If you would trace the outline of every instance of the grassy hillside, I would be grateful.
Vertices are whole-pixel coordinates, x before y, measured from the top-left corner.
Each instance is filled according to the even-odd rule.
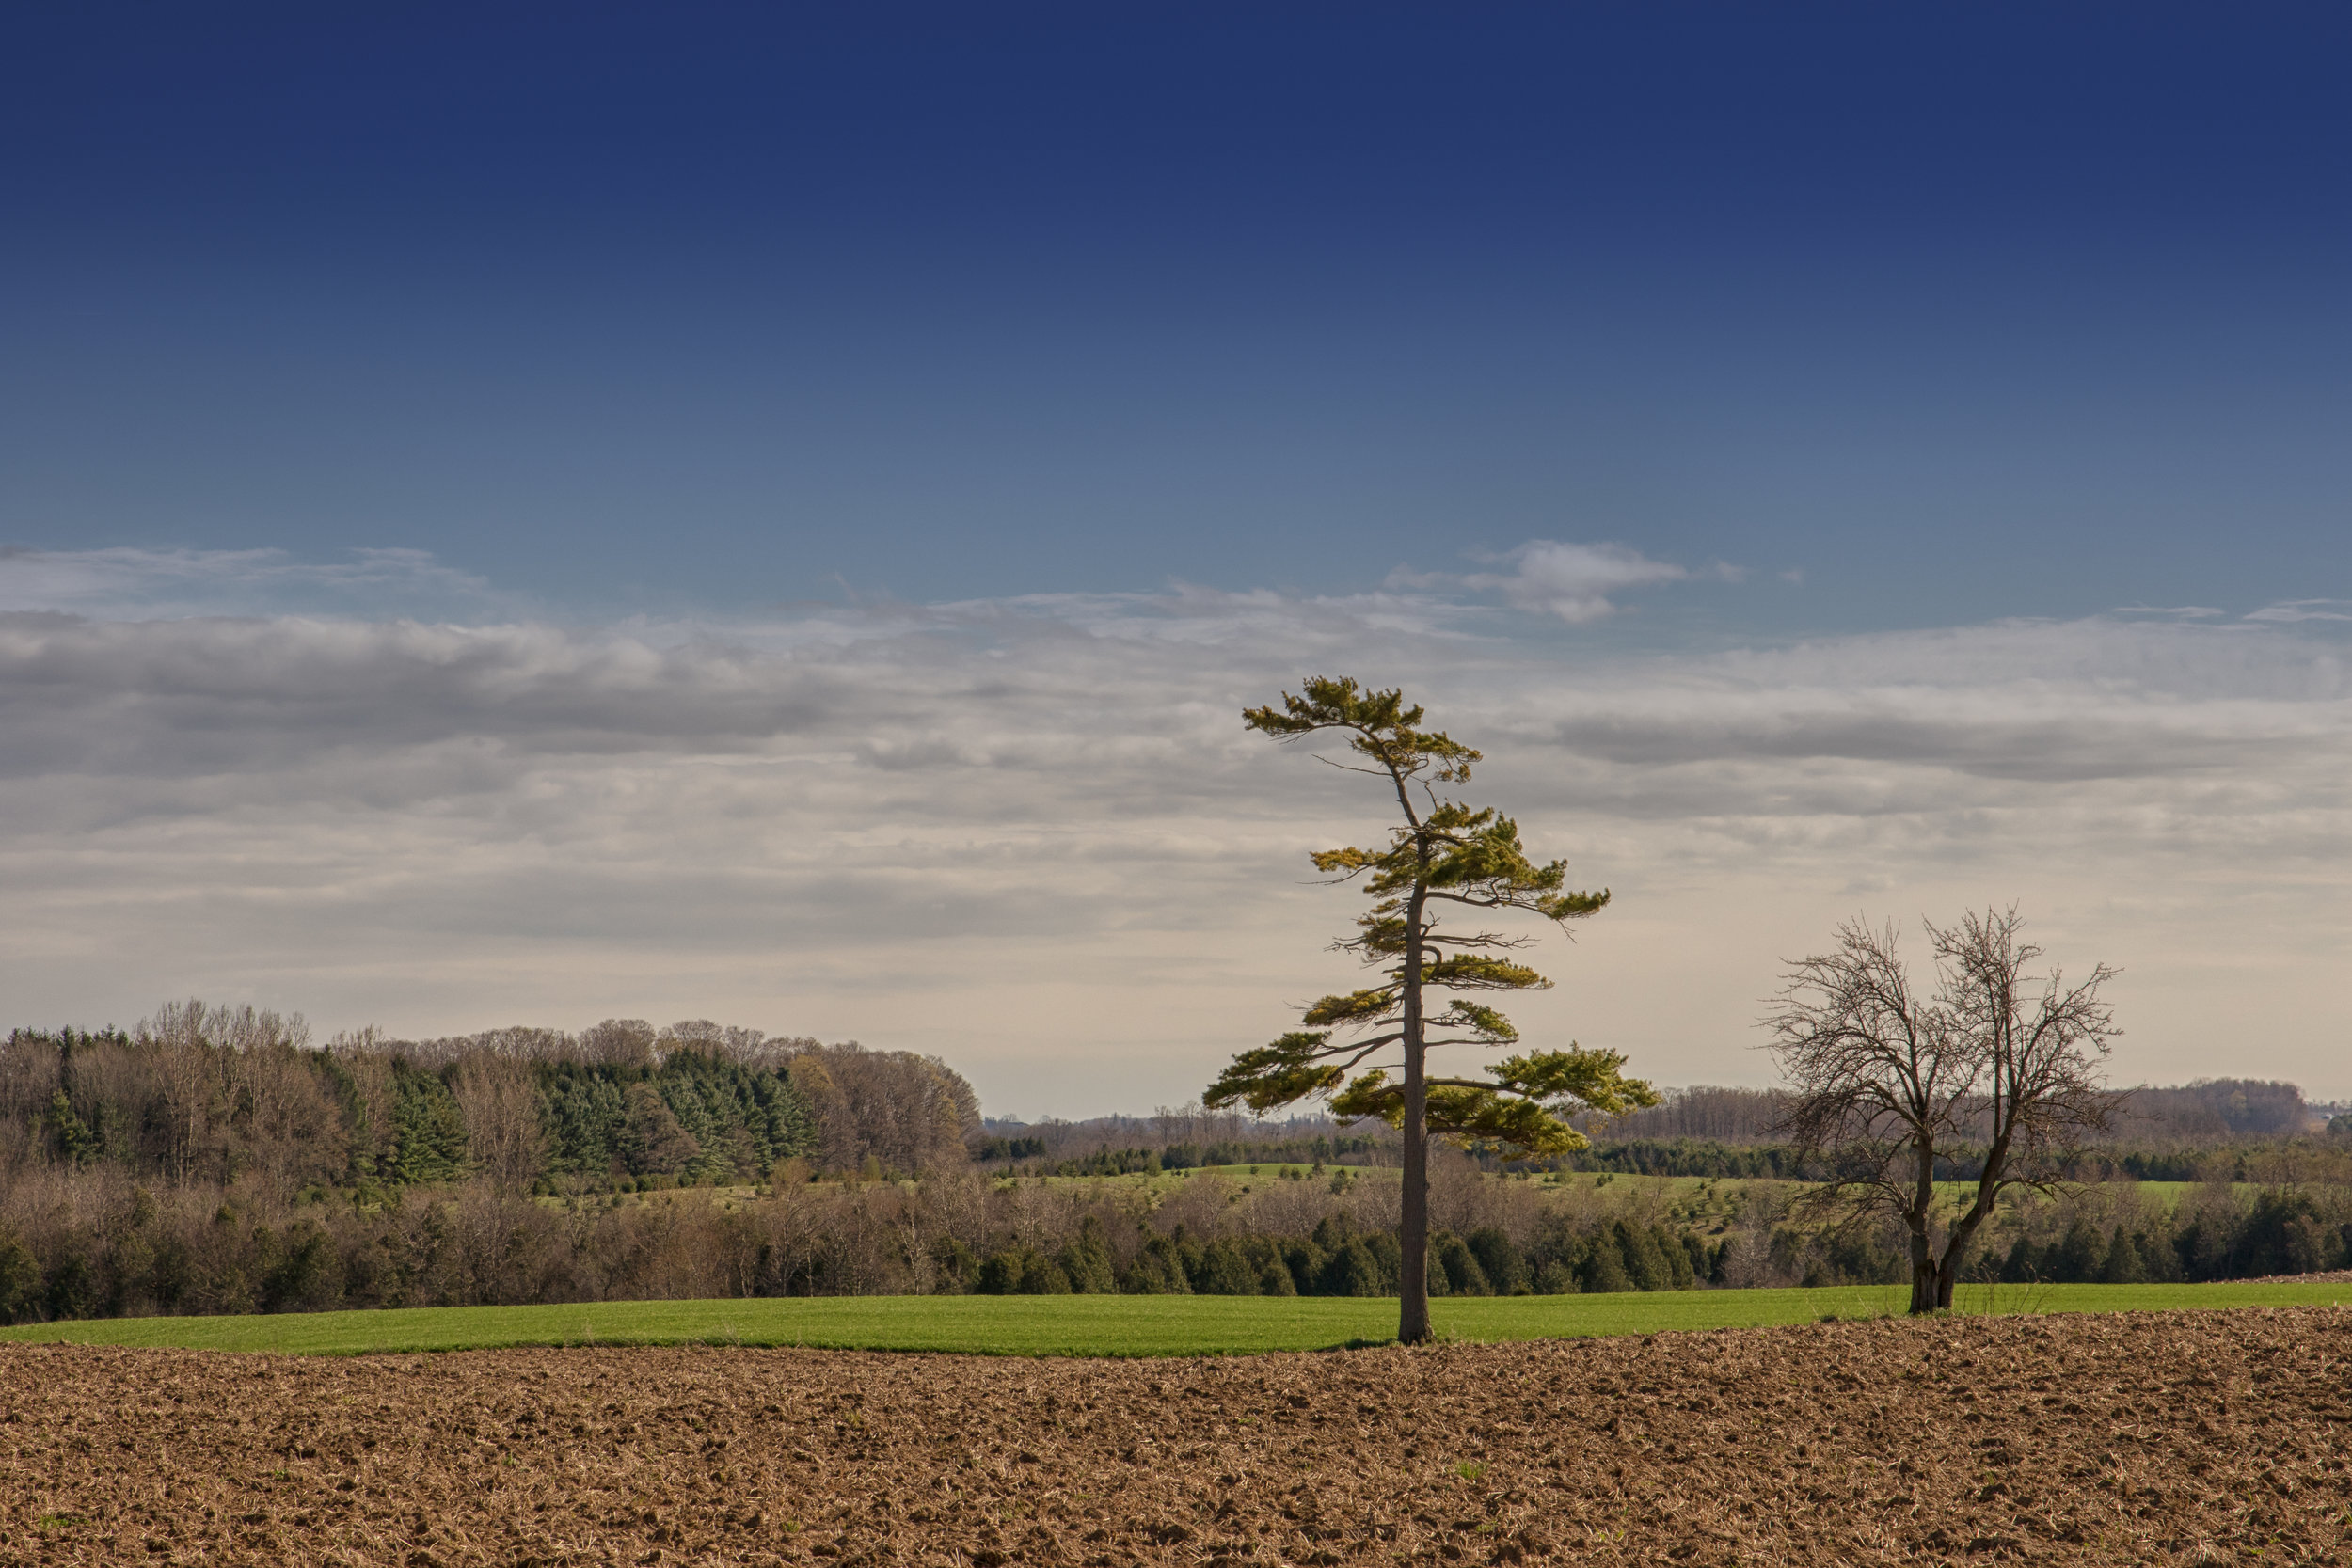
[[[358,1311],[236,1317],[173,1317],[46,1323],[0,1330],[0,1344],[56,1341],[111,1345],[330,1354],[542,1345],[707,1343],[1040,1355],[1190,1355],[1318,1349],[1390,1338],[1397,1312],[1393,1300],[1192,1296],[927,1297],[800,1298]],[[1467,1342],[1700,1330],[1878,1316],[1899,1311],[1905,1295],[1899,1287],[1711,1291],[1582,1296],[1446,1299],[1432,1304],[1439,1333]],[[1963,1291],[1965,1313],[2071,1312],[2295,1305],[2352,1306],[2352,1283],[1976,1287]]]

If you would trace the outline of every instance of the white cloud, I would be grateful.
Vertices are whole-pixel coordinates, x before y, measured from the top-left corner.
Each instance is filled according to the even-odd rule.
[[[2251,622],[2283,624],[2309,621],[2352,621],[2352,600],[2323,598],[2312,598],[2280,602],[2251,612],[2244,618]]]
[[[485,579],[440,565],[427,552],[406,549],[361,549],[342,562],[305,562],[279,549],[215,550],[114,547],[67,552],[0,545],[0,611],[49,610],[116,618],[253,613],[306,610],[380,615],[397,613],[470,617],[525,610],[517,596],[494,593]]]
[[[1523,610],[1554,615],[1574,625],[1612,614],[1618,607],[1612,596],[1629,590],[1687,579],[1692,574],[1681,566],[1652,560],[1626,546],[1611,543],[1588,544],[1534,539],[1494,559],[1514,568],[1509,574],[1472,574],[1459,579],[1470,588],[1500,591],[1508,605]],[[1708,575],[1737,580],[1739,569],[1719,562]]]
[[[2336,873],[2352,850],[2352,668],[2323,626],[2109,618],[1824,640],[1703,657],[1581,656],[1548,638],[1515,641],[1442,593],[1393,584],[1383,594],[1325,598],[1212,590],[807,610],[763,620],[560,627],[527,619],[462,626],[310,614],[114,619],[37,604],[0,622],[0,981],[25,1021],[125,1021],[174,991],[234,992],[305,1009],[329,1028],[370,1021],[429,1033],[528,1018],[578,1025],[608,1013],[713,1017],[935,1050],[967,1067],[996,1106],[1067,1114],[1184,1097],[1232,1051],[1279,1030],[1285,1004],[1349,976],[1322,944],[1350,915],[1349,896],[1313,886],[1304,849],[1380,831],[1378,800],[1242,728],[1237,712],[1315,672],[1406,684],[1438,721],[1488,752],[1476,788],[1519,816],[1534,845],[1619,896],[1572,949],[1545,944],[1564,984],[1527,1009],[1530,1030],[1619,1045],[1668,1081],[1757,1077],[1747,1022],[1776,962],[1858,906],[1901,916],[2021,897],[2060,955],[2126,963],[2131,1077],[2261,1069],[2342,1092],[2352,892]]]

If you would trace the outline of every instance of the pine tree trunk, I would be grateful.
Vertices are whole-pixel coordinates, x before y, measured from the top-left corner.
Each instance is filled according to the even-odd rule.
[[[1419,1048],[1409,1048],[1406,1065],[1404,1135],[1404,1185],[1400,1243],[1401,1259],[1399,1341],[1407,1344],[1422,1343],[1432,1338],[1427,1293],[1428,1214],[1427,1151],[1424,1071]]]
[[[1404,1161],[1402,1215],[1399,1240],[1401,1256],[1399,1342],[1408,1344],[1425,1343],[1431,1337],[1427,1291],[1428,1215],[1426,1082],[1421,985],[1422,950],[1420,937],[1422,902],[1418,890],[1407,907],[1408,932],[1405,972],[1403,1032],[1405,1108],[1402,1128]]]

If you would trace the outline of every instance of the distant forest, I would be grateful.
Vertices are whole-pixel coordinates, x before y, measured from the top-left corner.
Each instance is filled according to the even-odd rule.
[[[2291,1083],[2240,1079],[2207,1079],[2171,1087],[2137,1086],[2123,1091],[2119,1114],[2103,1142],[2111,1146],[2185,1147],[2237,1139],[2287,1137],[2316,1130],[2316,1117],[2298,1086]],[[1689,1139],[1744,1145],[1772,1142],[1784,1113],[1784,1098],[1777,1090],[1697,1086],[1671,1093],[1665,1103],[1618,1119],[1608,1129],[1612,1141],[1663,1141]]]
[[[250,1177],[281,1195],[310,1186],[368,1191],[477,1178],[548,1192],[568,1182],[635,1188],[764,1180],[780,1163],[801,1159],[816,1170],[910,1176],[966,1160],[965,1137],[978,1128],[978,1105],[968,1082],[935,1059],[691,1022],[658,1030],[643,1021],[611,1020],[578,1035],[522,1027],[421,1042],[389,1038],[370,1030],[312,1046],[299,1018],[190,1003],[167,1006],[130,1031],[15,1030],[0,1052],[0,1172],[30,1166],[114,1169],[151,1182],[231,1184]]]
[[[1268,1122],[1189,1106],[1080,1123],[983,1120],[969,1084],[935,1059],[696,1022],[611,1021],[577,1034],[524,1028],[417,1042],[364,1032],[312,1044],[297,1018],[191,1004],[169,1006],[128,1031],[17,1030],[0,1051],[0,1322],[97,1316],[818,1293],[1079,1291],[1388,1295],[1398,1288],[1398,1189],[1392,1134],[1311,1116]],[[1433,1294],[1547,1293],[1888,1281],[1902,1275],[1901,1238],[1883,1227],[1827,1228],[1791,1208],[1795,1171],[1774,1135],[1779,1101],[1768,1091],[1694,1087],[1610,1127],[1551,1170],[1595,1173],[1553,1186],[1498,1180],[1492,1156],[1444,1152],[1433,1172]],[[2129,1093],[2113,1139],[2082,1152],[2083,1186],[2006,1207],[1970,1272],[2009,1281],[2223,1278],[2352,1267],[2352,1114],[2325,1121],[2290,1084],[2216,1081]],[[1680,1187],[1615,1180],[1617,1171],[1706,1178]],[[2132,1177],[2196,1182],[2185,1196],[2142,1188]],[[1181,1173],[1155,1185],[1108,1180],[1136,1172]]]
[[[1075,1122],[988,1120],[971,1145],[972,1156],[998,1172],[1055,1176],[1111,1175],[1291,1159],[1369,1164],[1395,1164],[1393,1135],[1375,1124],[1343,1127],[1316,1116],[1261,1122],[1233,1112],[1207,1112],[1196,1104],[1157,1110],[1152,1117],[1114,1116]],[[2176,1086],[2122,1089],[2111,1130],[2078,1151],[2076,1166],[2082,1180],[2120,1178],[2153,1180],[2259,1180],[2249,1161],[2268,1145],[2310,1134],[2352,1135],[2352,1107],[2314,1107],[2292,1082],[2212,1078]],[[1486,1169],[1611,1171],[1646,1175],[1800,1180],[1804,1174],[1781,1138],[1786,1101],[1779,1090],[1699,1085],[1668,1091],[1662,1105],[1584,1126],[1593,1146],[1573,1155],[1532,1161],[1480,1160]],[[1938,1168],[1942,1180],[1972,1180],[1979,1171],[1978,1152],[1962,1144]]]

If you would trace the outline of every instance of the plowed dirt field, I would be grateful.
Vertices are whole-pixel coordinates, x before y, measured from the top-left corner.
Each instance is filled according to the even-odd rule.
[[[2352,1562],[2352,1310],[2296,1309],[1846,1324],[1523,1344],[1167,1361],[1052,1361],[735,1349],[514,1351],[335,1360],[55,1346],[0,1347],[0,1562],[552,1563],[1326,1564],[1399,1560],[1851,1564],[2021,1559],[2055,1562]]]

